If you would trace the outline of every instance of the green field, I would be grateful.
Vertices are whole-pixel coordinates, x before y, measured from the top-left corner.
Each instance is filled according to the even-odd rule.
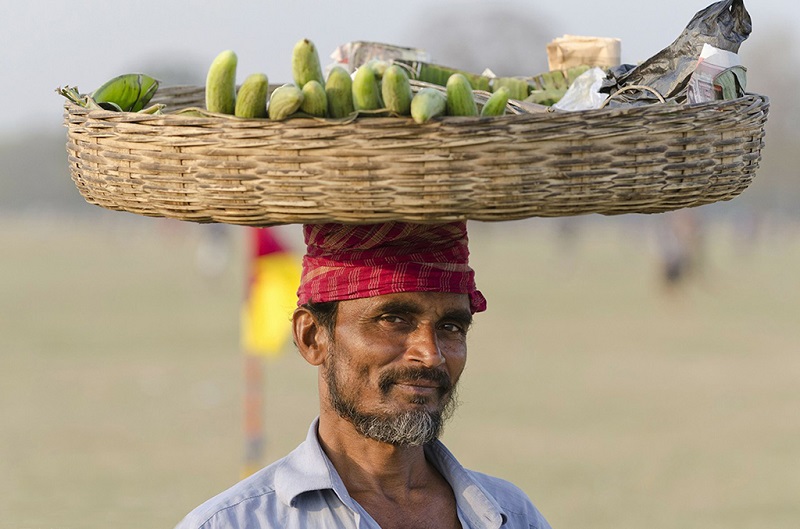
[[[673,293],[663,289],[653,234],[660,217],[621,219],[591,218],[579,223],[574,240],[563,240],[555,220],[471,225],[472,261],[490,309],[478,317],[470,338],[470,356],[460,391],[461,405],[444,438],[466,466],[510,479],[525,490],[557,529],[800,528],[800,231],[797,226],[765,225],[756,240],[739,241],[731,225],[718,223],[708,228],[702,272]],[[197,252],[208,227],[106,212],[90,220],[0,220],[0,527],[40,529],[171,528],[190,508],[238,480],[242,459],[242,360],[238,345],[238,318],[246,274],[242,230],[232,229],[232,259],[221,275],[209,276],[198,267]],[[266,388],[267,462],[286,454],[303,438],[316,409],[315,373],[289,347],[284,355],[267,363]]]

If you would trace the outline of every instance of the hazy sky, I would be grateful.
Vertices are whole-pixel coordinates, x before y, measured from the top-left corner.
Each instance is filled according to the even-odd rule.
[[[239,56],[239,73],[264,71],[274,83],[289,81],[291,49],[296,41],[307,36],[316,43],[324,60],[341,43],[357,40],[370,40],[410,46],[409,35],[432,10],[508,5],[528,18],[532,17],[555,38],[566,33],[622,38],[622,61],[632,63],[645,59],[674,41],[695,13],[713,2],[705,0],[672,0],[658,3],[646,0],[616,0],[607,3],[594,0],[565,0],[544,2],[517,0],[503,2],[411,0],[393,1],[338,0],[319,1],[153,0],[124,1],[74,0],[8,0],[0,10],[0,36],[5,108],[0,125],[0,135],[61,127],[62,98],[53,91],[59,86],[76,85],[85,93],[117,74],[142,70],[162,58],[204,78],[207,65],[220,50],[233,49]],[[800,27],[800,4],[795,0],[760,0],[745,4],[753,20],[754,32],[742,48],[777,25]],[[529,50],[546,58],[545,49]],[[464,28],[465,38],[469,38],[469,28]]]

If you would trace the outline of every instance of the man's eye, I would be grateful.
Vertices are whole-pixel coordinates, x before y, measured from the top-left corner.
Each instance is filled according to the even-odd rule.
[[[395,324],[404,323],[405,319],[401,316],[394,314],[385,314],[380,317],[381,320],[386,322]]]
[[[446,323],[441,326],[445,331],[462,334],[466,334],[467,330],[465,326],[459,324],[453,323]]]

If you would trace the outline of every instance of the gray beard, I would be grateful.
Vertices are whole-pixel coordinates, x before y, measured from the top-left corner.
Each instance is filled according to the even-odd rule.
[[[437,440],[443,431],[444,424],[452,415],[457,405],[455,394],[455,386],[451,386],[445,394],[441,396],[443,405],[439,410],[428,411],[423,409],[411,410],[391,415],[369,413],[358,409],[357,403],[347,397],[342,390],[342,385],[337,374],[335,357],[327,367],[324,375],[327,382],[330,404],[339,416],[351,422],[361,435],[380,442],[398,446],[418,446]],[[388,391],[388,384],[381,384],[382,391]]]

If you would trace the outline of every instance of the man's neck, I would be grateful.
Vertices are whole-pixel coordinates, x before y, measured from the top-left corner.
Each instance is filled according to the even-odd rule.
[[[401,500],[413,490],[423,488],[430,485],[431,481],[442,478],[426,459],[423,446],[397,446],[369,439],[358,433],[351,423],[338,417],[327,417],[323,414],[320,418],[318,434],[321,446],[339,474],[350,494],[355,496],[361,493],[379,493],[395,500]]]
[[[350,496],[384,529],[398,529],[412,527],[423,529],[457,529],[461,527],[457,513],[457,503],[450,485],[434,466],[427,461],[422,446],[396,446],[366,438],[355,430],[351,423],[336,417],[327,416],[323,413],[320,418],[318,433],[320,444],[339,474]]]

